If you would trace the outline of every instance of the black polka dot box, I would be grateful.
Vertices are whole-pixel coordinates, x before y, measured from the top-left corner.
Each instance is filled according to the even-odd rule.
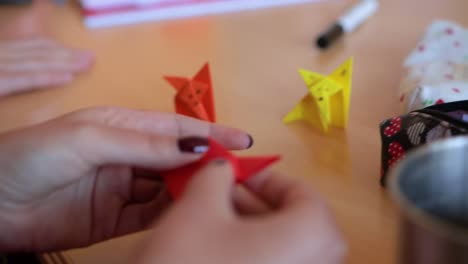
[[[399,162],[404,159],[408,152],[422,145],[431,143],[441,139],[468,134],[468,101],[460,101],[450,103],[440,104],[411,112],[407,114],[391,118],[384,121],[380,124],[380,132],[382,144],[381,165],[381,174],[380,181],[382,186],[386,185],[388,171],[394,167]]]

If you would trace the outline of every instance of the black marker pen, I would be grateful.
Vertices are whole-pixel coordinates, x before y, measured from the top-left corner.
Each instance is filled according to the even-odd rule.
[[[353,31],[358,27],[378,10],[379,4],[377,0],[363,0],[355,6],[349,11],[339,19],[323,33],[318,37],[316,44],[319,48],[324,49],[328,48],[331,45],[345,33],[348,33]]]

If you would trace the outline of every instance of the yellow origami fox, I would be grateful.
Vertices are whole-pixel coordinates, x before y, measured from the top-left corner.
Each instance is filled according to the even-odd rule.
[[[347,128],[352,80],[352,74],[353,58],[350,58],[332,73],[328,76],[324,76],[320,74],[302,69],[299,72],[306,84],[309,92],[282,121],[286,123],[299,120],[304,120],[314,126],[319,127],[325,132],[329,131],[329,126]]]

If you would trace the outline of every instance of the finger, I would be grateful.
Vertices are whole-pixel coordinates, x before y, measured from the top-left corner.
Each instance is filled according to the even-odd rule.
[[[338,263],[343,257],[345,253],[345,245],[330,211],[325,202],[309,187],[299,180],[272,173],[262,173],[252,178],[245,184],[250,190],[272,206],[276,210],[264,221],[250,221],[246,224],[252,224],[256,229],[260,225],[267,229],[275,230],[270,241],[271,248],[281,248],[288,247],[290,256],[296,256],[298,263],[308,263],[311,261],[315,261],[315,257],[321,255],[323,263]]]
[[[139,168],[137,167],[132,169],[132,174],[137,178],[148,179],[162,182],[163,180],[162,176],[161,176],[159,171],[152,170],[147,168]]]
[[[94,55],[89,52],[79,52],[65,51],[57,52],[43,51],[39,50],[34,52],[29,52],[29,54],[19,55],[19,56],[12,53],[10,57],[6,59],[4,57],[0,62],[0,71],[4,73],[50,72],[75,72],[73,73],[84,71],[90,67],[94,59]]]
[[[233,197],[234,205],[238,213],[243,216],[255,216],[270,213],[272,210],[268,204],[261,200],[256,196],[252,192],[241,185],[237,185],[234,190]]]
[[[283,176],[279,174],[269,172],[265,172],[257,175],[246,181],[245,186],[261,199],[267,203],[273,208],[284,211],[285,210],[296,210],[300,211],[303,207],[309,208],[310,206],[322,202],[322,199],[309,187],[300,180]]]
[[[161,214],[167,208],[171,201],[168,192],[163,188],[159,188],[153,183],[146,179],[141,181],[130,174],[132,170],[127,166],[107,166],[99,170],[95,179],[85,179],[85,182],[91,180],[91,184],[93,188],[93,202],[91,218],[92,231],[91,238],[92,242],[97,242],[118,236],[143,230],[149,227],[153,220]],[[141,193],[137,194],[133,192],[143,192],[146,198],[138,201],[134,198],[140,198]],[[86,208],[89,203],[82,203]]]
[[[144,203],[131,203],[123,208],[119,218],[116,226],[115,233],[111,237],[121,236],[124,235],[129,234],[147,229],[154,223],[154,220],[159,218],[165,211],[171,203],[171,199],[169,193],[165,190],[160,191],[162,192],[157,193],[155,197],[151,201]]]
[[[279,228],[281,227],[281,232],[277,232],[283,237],[284,241],[296,241],[301,237],[313,236],[314,234],[318,235],[323,232],[324,236],[330,239],[329,241],[341,242],[341,236],[335,227],[335,223],[331,213],[324,200],[308,186],[299,180],[274,173],[262,173],[246,181],[245,186],[275,209],[276,213],[271,219],[271,223]],[[332,246],[328,243],[327,246]]]
[[[8,95],[9,94],[44,88],[63,85],[70,83],[73,79],[73,75],[69,73],[56,73],[36,72],[38,73],[6,75],[3,78],[0,74],[0,96]]]
[[[9,51],[7,52],[12,52],[20,50],[41,49],[43,49],[56,48],[61,46],[56,42],[48,38],[38,37],[34,37],[36,38],[19,39],[11,40],[4,40],[0,42],[0,50]]]
[[[142,167],[160,171],[168,170],[191,163],[199,159],[208,149],[209,141],[205,138],[185,138],[179,139],[172,137],[147,134],[113,128],[92,126],[74,126],[63,127],[46,124],[35,126],[36,133],[30,133],[30,129],[17,130],[4,135],[1,144],[3,149],[9,154],[8,150],[14,152],[16,156],[32,163],[38,162],[36,157],[41,157],[42,161],[54,161],[62,165],[55,168],[54,173],[49,173],[50,168],[42,166],[37,173],[43,176],[33,187],[27,183],[31,181],[31,175],[26,173],[15,180],[21,188],[23,193],[30,193],[31,196],[38,197],[46,194],[75,182],[95,170],[99,170],[106,165],[116,165],[132,167]],[[11,164],[11,170],[24,170],[19,164]],[[55,129],[61,133],[50,133],[51,129]]]
[[[10,43],[3,41],[0,42],[0,57],[3,59],[9,59],[25,57],[28,55],[47,54],[51,54],[69,50],[64,47],[58,44],[51,41],[49,43],[45,42],[41,45],[22,45],[22,42],[26,42],[27,43],[32,40],[24,40],[18,43]]]
[[[191,118],[181,115],[174,115],[175,122],[175,126],[178,130],[180,136],[189,135],[195,131],[211,136],[224,146],[229,149],[238,150],[246,149],[250,148],[253,144],[253,139],[250,135],[243,131],[234,128],[216,124],[201,121],[197,119]]]
[[[198,215],[208,216],[209,217],[214,215],[231,216],[233,215],[232,200],[232,192],[234,184],[234,178],[232,166],[228,161],[219,159],[220,160],[213,160],[204,167],[194,174],[191,180],[188,184],[184,193],[180,200],[180,206],[187,208],[190,210],[199,210]]]
[[[148,202],[153,199],[158,193],[166,189],[164,182],[157,179],[152,179],[133,176],[133,180],[130,189],[131,187],[130,201],[136,203],[144,203]]]
[[[119,128],[135,130],[146,133],[155,133],[163,135],[178,137],[191,136],[212,137],[226,148],[236,150],[249,148],[253,143],[252,137],[244,131],[226,126],[210,123],[184,116],[171,113],[165,113],[150,111],[133,110],[115,107],[97,107],[78,111],[70,115],[68,118],[88,121]]]
[[[198,137],[184,138],[179,139],[175,137],[144,133],[108,127],[89,125],[78,125],[76,131],[67,139],[70,143],[67,144],[72,151],[76,151],[80,157],[84,160],[88,167],[97,167],[106,164],[118,164],[150,168],[160,170],[166,170],[181,166],[192,162],[200,158],[202,154],[208,150],[209,143],[207,139]]]

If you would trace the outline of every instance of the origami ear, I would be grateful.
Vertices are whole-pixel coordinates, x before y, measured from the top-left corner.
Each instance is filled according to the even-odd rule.
[[[216,117],[213,91],[211,77],[209,65],[210,64],[206,63],[195,76],[193,79],[195,81],[200,82],[208,86],[208,88],[207,92],[204,97],[203,102],[203,104],[205,108],[208,115],[208,121],[212,122],[216,122]]]
[[[187,78],[179,77],[165,76],[164,79],[169,83],[178,91],[182,89],[187,84],[189,80]]]
[[[201,82],[206,84],[210,86],[211,89],[211,77],[209,65],[210,64],[206,63],[204,65],[195,76],[193,79],[193,80]]]

